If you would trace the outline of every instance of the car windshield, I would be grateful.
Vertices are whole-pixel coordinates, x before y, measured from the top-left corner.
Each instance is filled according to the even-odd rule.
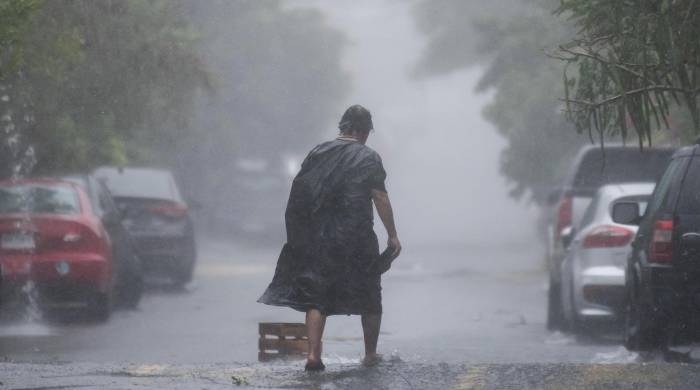
[[[656,181],[664,172],[672,151],[664,151],[654,150],[640,151],[634,147],[628,150],[614,149],[606,151],[604,156],[600,149],[595,149],[586,154],[581,163],[574,179],[573,187],[578,188],[585,188],[594,189],[610,183],[641,182],[647,182]]]
[[[27,185],[8,186],[0,187],[0,214],[23,213],[54,214],[72,215],[80,213],[80,207],[78,197],[76,191],[72,188],[67,186],[55,185],[25,184]]]
[[[101,169],[95,174],[104,182],[115,197],[128,197],[162,199],[180,201],[180,197],[172,177],[168,172],[153,170],[143,170],[127,169],[121,173],[116,170],[106,169]]]

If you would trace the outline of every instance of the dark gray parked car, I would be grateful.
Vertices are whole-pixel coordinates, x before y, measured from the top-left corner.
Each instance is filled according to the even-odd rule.
[[[638,232],[632,244],[633,251],[627,261],[626,274],[626,317],[625,346],[631,350],[647,351],[678,343],[683,344],[700,340],[700,144],[681,149],[675,154],[665,173],[657,185],[643,217],[636,203],[617,203],[613,210],[613,219],[618,223],[639,224]]]
[[[175,284],[185,284],[191,280],[196,260],[196,245],[193,225],[189,210],[179,191],[175,180],[171,172],[161,169],[141,168],[102,167],[94,172],[95,176],[106,184],[112,193],[117,204],[124,213],[124,224],[136,243],[137,250],[147,272],[171,276]]]

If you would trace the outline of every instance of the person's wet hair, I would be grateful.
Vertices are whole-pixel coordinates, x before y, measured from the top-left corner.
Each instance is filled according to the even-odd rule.
[[[373,130],[372,116],[369,110],[360,105],[352,105],[344,113],[338,126],[342,134],[350,134],[354,132],[368,132]]]

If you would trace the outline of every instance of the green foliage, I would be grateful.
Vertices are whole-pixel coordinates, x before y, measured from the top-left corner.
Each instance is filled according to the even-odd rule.
[[[511,195],[519,199],[528,193],[535,201],[543,201],[548,191],[563,174],[574,151],[586,140],[569,130],[557,97],[564,92],[561,80],[562,66],[549,60],[544,53],[557,43],[573,35],[569,27],[561,20],[551,15],[557,4],[554,0],[497,0],[486,3],[454,0],[437,2],[423,0],[416,6],[416,16],[419,25],[428,38],[428,46],[419,65],[419,74],[435,75],[474,65],[481,66],[485,69],[477,90],[493,93],[493,101],[484,108],[484,115],[507,141],[507,145],[501,156],[501,172],[513,185]]]
[[[200,174],[203,167],[211,168],[218,180],[229,172],[237,154],[252,154],[269,158],[305,150],[327,122],[341,109],[337,105],[348,85],[340,66],[340,56],[345,43],[343,35],[326,27],[319,11],[285,8],[279,0],[253,1],[116,0],[103,1],[81,0],[0,0],[0,37],[1,58],[13,58],[14,67],[0,78],[0,116],[5,135],[0,137],[0,148],[6,148],[11,137],[13,162],[33,155],[37,174],[68,170],[83,170],[102,164],[130,163],[165,165]],[[0,164],[5,169],[14,163],[6,158]]]
[[[0,0],[0,80],[6,74],[14,70],[22,62],[23,46],[22,39],[27,30],[29,23],[31,17],[41,4],[42,0]]]
[[[123,163],[126,159],[125,141],[139,132],[170,126],[185,127],[198,89],[207,87],[209,78],[194,49],[198,37],[184,18],[182,5],[179,1],[157,0],[146,2],[135,0],[122,1],[54,0],[41,4],[24,30],[22,60],[13,72],[0,79],[0,84],[7,97],[0,105],[0,112],[11,118],[5,126],[21,137],[14,147],[20,149],[16,156],[34,154],[36,161],[35,173],[71,170],[84,170],[100,164]]]
[[[258,203],[265,194],[248,193],[244,183],[254,181],[249,173],[240,172],[240,159],[252,159],[267,165],[263,171],[255,173],[255,181],[280,183],[279,198],[263,212],[274,214],[279,222],[283,212],[277,212],[277,207],[283,207],[285,200],[284,188],[289,180],[284,164],[286,157],[303,156],[319,139],[329,124],[333,124],[344,107],[339,106],[349,86],[348,79],[341,66],[341,57],[346,43],[344,35],[328,26],[319,10],[303,8],[290,8],[277,0],[250,1],[210,0],[205,2],[191,2],[187,12],[193,24],[202,35],[199,52],[203,61],[212,74],[213,93],[198,99],[195,114],[191,119],[191,130],[183,133],[168,132],[177,136],[165,142],[149,133],[135,139],[140,145],[161,144],[150,157],[177,168],[184,180],[185,187],[193,189],[193,196],[210,205],[216,217],[222,217],[222,210],[250,207],[243,199],[250,199]]]
[[[157,165],[173,169],[180,178],[185,195],[206,204],[213,219],[235,219],[232,208],[253,208],[267,197],[280,195],[259,209],[280,221],[282,212],[272,207],[284,205],[283,187],[288,184],[285,157],[304,155],[329,123],[336,121],[349,83],[339,61],[346,42],[343,34],[327,27],[320,11],[291,7],[276,0],[237,1],[221,0],[196,1],[180,0],[56,0],[46,1],[0,0],[0,20],[12,21],[14,27],[0,26],[0,35],[12,30],[0,38],[1,53],[18,53],[12,69],[0,77],[0,177],[33,172],[38,175],[67,171],[86,171],[101,164]],[[238,164],[242,158],[255,159],[269,165],[264,171],[241,173]],[[32,3],[34,8],[19,7]]]
[[[633,130],[642,146],[645,139],[651,145],[654,129],[671,128],[670,119],[677,127],[690,119],[690,128],[680,130],[676,135],[685,138],[681,133],[700,134],[700,42],[697,38],[700,34],[700,4],[694,0],[654,0],[632,1],[602,0],[562,0],[557,13],[569,17],[578,29],[577,37],[559,48],[554,56],[566,62],[569,70],[564,77],[566,89],[564,96],[568,114],[579,132],[597,133],[602,140],[607,135],[618,135],[625,139]],[[675,108],[682,107],[687,115]]]

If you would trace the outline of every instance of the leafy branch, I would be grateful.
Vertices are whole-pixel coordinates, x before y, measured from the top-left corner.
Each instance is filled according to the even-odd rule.
[[[626,140],[629,126],[633,129],[642,146],[645,139],[651,145],[653,130],[671,127],[671,108],[676,106],[684,109],[692,120],[693,134],[700,134],[700,42],[696,38],[700,32],[700,8],[695,0],[675,0],[622,2],[614,0],[561,0],[557,14],[569,17],[578,27],[578,36],[570,42],[559,47],[550,57],[566,63],[567,69],[575,69],[574,76],[564,73],[565,96],[562,100],[566,106],[567,118],[575,124],[577,131],[599,136],[602,141],[607,135],[619,134]]]

